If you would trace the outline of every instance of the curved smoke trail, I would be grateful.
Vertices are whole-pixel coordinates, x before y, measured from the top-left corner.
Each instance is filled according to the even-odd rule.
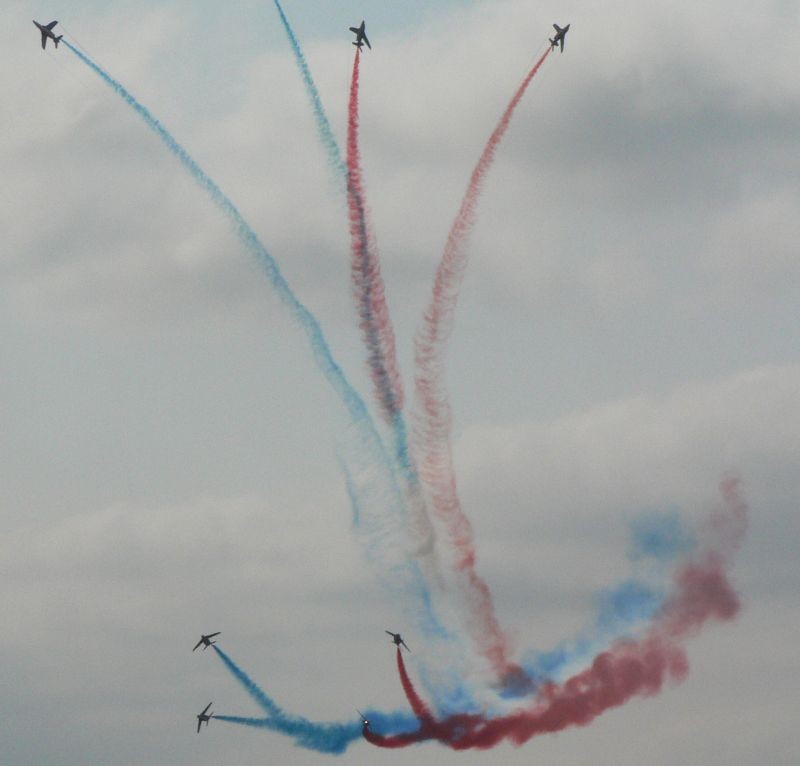
[[[358,393],[349,382],[335,359],[326,341],[320,324],[309,310],[293,293],[274,258],[265,247],[230,199],[160,122],[118,82],[81,51],[64,39],[65,45],[97,74],[127,103],[132,107],[194,178],[209,194],[213,201],[232,223],[241,241],[262,265],[273,288],[306,334],[310,342],[314,358],[323,374],[344,403],[353,421],[361,425],[368,443],[377,452],[385,454],[385,450],[371,421],[366,406]]]
[[[469,632],[478,649],[489,661],[498,678],[512,680],[520,671],[510,661],[510,644],[496,617],[490,590],[475,570],[476,556],[472,526],[462,509],[458,495],[451,443],[451,412],[443,380],[447,343],[452,332],[455,309],[467,262],[466,246],[475,221],[476,208],[485,177],[492,164],[498,146],[507,130],[514,112],[528,86],[550,52],[549,46],[518,88],[490,137],[473,172],[465,195],[448,237],[445,249],[437,270],[430,303],[422,325],[415,338],[416,394],[413,422],[415,444],[422,456],[420,475],[429,493],[435,515],[444,522],[449,539],[457,554],[456,568],[470,605]]]
[[[430,709],[420,696],[414,687],[407,672],[400,647],[398,646],[396,652],[396,660],[400,679],[408,701],[417,719],[424,724],[433,720],[433,716]]]
[[[412,612],[423,614],[430,609],[430,597],[425,582],[416,575],[417,564],[408,554],[410,542],[402,521],[406,513],[406,505],[397,481],[394,461],[388,453],[363,401],[334,358],[318,321],[292,291],[274,259],[230,199],[151,112],[97,64],[65,39],[64,44],[122,98],[158,136],[199,185],[207,191],[213,201],[232,223],[240,240],[263,267],[273,288],[308,337],[315,362],[344,404],[357,431],[357,438],[350,442],[357,445],[351,453],[369,453],[368,468],[358,471],[358,487],[370,492],[376,501],[371,504],[373,520],[380,518],[380,524],[374,522],[363,535],[367,546],[379,546],[384,552],[394,546],[399,570],[404,568],[417,587],[405,594],[407,600],[419,599]]]
[[[679,682],[687,676],[689,667],[683,643],[710,622],[733,620],[740,608],[739,599],[728,578],[727,567],[742,541],[746,528],[747,506],[741,494],[741,483],[737,477],[727,477],[719,487],[728,512],[712,516],[711,527],[715,538],[675,572],[672,592],[643,638],[635,641],[621,641],[595,657],[590,666],[561,684],[547,683],[539,691],[532,703],[507,715],[490,718],[484,715],[462,714],[436,720],[418,713],[424,703],[414,701],[412,705],[420,724],[418,732],[383,736],[365,729],[364,738],[379,747],[396,748],[427,740],[436,740],[457,750],[492,747],[505,739],[518,746],[539,734],[557,732],[569,727],[587,725],[605,711],[622,705],[635,696],[648,696],[657,693],[668,680]],[[406,674],[401,671],[401,682],[410,701],[418,696]]]
[[[347,160],[348,179],[347,186],[352,251],[351,276],[363,339],[368,355],[368,364],[381,414],[391,427],[394,436],[395,456],[398,462],[411,514],[412,537],[417,540],[423,556],[433,554],[433,530],[420,490],[418,475],[409,451],[407,430],[402,412],[404,401],[403,387],[397,360],[394,332],[385,296],[385,289],[380,267],[380,261],[367,209],[359,149],[359,108],[360,50],[356,49],[353,68],[348,109]]]

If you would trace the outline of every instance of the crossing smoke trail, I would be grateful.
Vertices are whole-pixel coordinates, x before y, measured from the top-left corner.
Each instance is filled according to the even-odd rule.
[[[395,423],[403,406],[404,394],[396,357],[394,333],[387,305],[374,233],[368,219],[358,141],[359,135],[358,92],[360,60],[360,50],[356,50],[350,93],[348,117],[347,163],[343,164],[340,151],[300,44],[279,1],[273,0],[292,48],[313,108],[320,136],[331,163],[346,180],[353,257],[351,267],[351,273],[361,326],[369,356],[368,364],[382,415],[390,425],[404,429],[404,425]],[[407,447],[401,446],[401,458],[408,464]],[[406,437],[401,432],[400,440],[403,445]]]
[[[368,353],[368,364],[382,416],[389,424],[401,429],[399,437],[401,461],[408,465],[408,455],[403,422],[396,422],[403,407],[404,394],[396,356],[394,333],[388,309],[374,233],[368,219],[358,141],[359,126],[358,97],[360,50],[356,50],[350,93],[348,117],[347,164],[343,163],[340,151],[300,44],[279,1],[273,0],[290,42],[313,108],[320,137],[331,163],[346,181],[352,250],[351,274],[361,327]]]
[[[681,680],[689,670],[682,643],[709,622],[734,619],[740,605],[727,577],[727,568],[745,533],[747,511],[737,478],[728,477],[720,487],[728,511],[712,517],[709,527],[712,543],[700,548],[675,574],[673,588],[644,635],[635,640],[619,641],[595,657],[590,666],[563,682],[545,680],[529,703],[511,714],[493,717],[470,710],[436,717],[414,687],[401,655],[397,656],[398,672],[415,716],[369,712],[373,724],[363,727],[355,723],[319,723],[286,713],[218,648],[216,652],[229,670],[267,714],[263,719],[216,715],[219,720],[278,731],[294,738],[298,746],[338,754],[361,735],[381,747],[401,747],[433,738],[455,749],[488,748],[505,739],[519,745],[539,733],[558,731],[573,725],[586,725],[598,715],[639,695],[654,694],[669,680]],[[387,544],[386,539],[397,531],[396,514],[405,512],[405,503],[394,473],[395,461],[389,457],[364,404],[334,360],[317,321],[292,293],[276,264],[230,200],[148,110],[82,52],[65,40],[65,45],[123,98],[144,120],[232,222],[241,241],[263,265],[274,288],[308,336],[315,361],[350,413],[354,433],[358,434],[357,458],[346,465],[354,474],[348,481],[358,526],[371,514],[368,541],[394,556],[397,568],[406,573],[420,573],[415,564],[404,569],[402,534]],[[410,612],[432,614],[430,594],[424,583],[417,590],[403,588]],[[445,329],[433,338],[445,343],[449,336],[459,283],[451,284],[452,305],[438,323]],[[474,566],[474,549],[461,551],[462,561]],[[476,196],[461,235],[465,238],[471,226]],[[442,433],[449,456],[449,425]],[[544,59],[544,54],[528,78],[528,83]],[[434,359],[446,349],[432,349]],[[369,506],[369,511],[358,510],[359,502]]]
[[[419,480],[408,449],[408,437],[403,413],[403,386],[398,366],[392,322],[387,304],[377,247],[367,211],[359,145],[359,90],[361,51],[356,47],[348,108],[347,135],[347,200],[350,217],[350,235],[352,250],[350,271],[362,335],[367,349],[367,361],[382,416],[391,427],[394,436],[395,452],[411,513],[412,535],[420,544],[420,554],[430,556],[433,543],[433,531],[420,491]]]
[[[361,331],[368,355],[367,363],[382,416],[391,427],[400,476],[409,512],[408,521],[414,552],[431,584],[435,586],[441,579],[434,547],[434,533],[422,495],[418,475],[410,454],[405,420],[402,412],[404,395],[396,353],[394,332],[386,299],[378,252],[367,209],[359,149],[359,91],[361,50],[356,48],[354,60],[348,109],[347,160],[347,191],[352,251],[351,276]]]
[[[472,526],[462,509],[458,495],[450,438],[452,427],[451,411],[443,381],[447,343],[452,332],[454,313],[466,266],[466,245],[474,224],[477,205],[485,177],[491,166],[497,149],[528,86],[550,52],[549,46],[532,68],[514,95],[490,137],[472,174],[469,185],[451,230],[436,274],[430,303],[415,339],[416,378],[413,423],[414,442],[421,455],[420,476],[429,493],[434,513],[444,523],[449,540],[456,553],[455,569],[470,606],[468,629],[471,637],[501,683],[517,684],[521,670],[508,659],[512,648],[496,617],[490,590],[475,570],[476,556]]]
[[[544,675],[554,673],[561,667],[571,664],[588,655],[592,648],[608,636],[614,635],[617,628],[627,628],[648,618],[656,608],[658,598],[638,582],[625,582],[616,590],[603,596],[607,600],[601,610],[596,628],[567,646],[541,653],[530,653],[523,663],[525,675],[532,679],[540,678]],[[274,1],[292,48],[313,108],[321,141],[325,148],[331,165],[345,174],[349,171],[342,161],[339,149],[301,46],[280,3]],[[505,678],[505,689],[510,695],[530,691],[530,684],[522,677],[507,674]],[[360,195],[355,197],[355,203],[358,208],[359,234],[362,242],[366,242],[366,204]],[[351,501],[355,517],[361,520],[362,510],[366,504],[358,499],[355,492],[351,492]],[[462,707],[465,701],[462,693],[453,692],[445,696],[451,699],[448,707]],[[428,624],[440,627],[429,604]],[[397,579],[390,574],[383,579],[397,585]],[[391,590],[402,590],[412,584],[408,581],[399,588],[395,587]],[[423,673],[427,686],[433,691],[428,675]],[[369,300],[367,296],[356,302],[363,304]],[[430,628],[422,633],[431,634]]]
[[[275,261],[233,203],[162,124],[118,82],[87,56],[65,39],[64,44],[122,98],[143,119],[231,222],[240,240],[263,267],[273,288],[308,337],[315,362],[343,403],[357,432],[357,439],[349,439],[349,443],[358,445],[350,450],[350,458],[359,461],[364,468],[353,473],[358,475],[354,486],[375,498],[370,507],[372,523],[361,533],[365,544],[393,554],[398,561],[396,568],[419,586],[404,593],[408,613],[428,614],[431,599],[425,583],[417,574],[418,564],[407,556],[409,544],[403,521],[406,511],[406,505],[397,481],[394,460],[388,454],[363,401],[333,357],[318,321],[293,293]],[[422,625],[430,626],[431,622],[427,620]]]
[[[605,711],[622,705],[635,696],[648,696],[657,693],[667,681],[682,681],[690,669],[682,643],[710,621],[731,621],[739,612],[740,602],[726,574],[732,556],[740,546],[746,529],[747,507],[742,497],[739,478],[730,476],[719,487],[728,511],[712,516],[711,529],[714,539],[675,573],[672,594],[658,614],[649,631],[638,641],[618,641],[612,648],[597,655],[589,667],[561,684],[549,683],[542,687],[532,704],[509,715],[492,718],[481,715],[454,715],[439,721],[417,713],[420,724],[418,731],[393,735],[380,735],[365,728],[363,734],[368,741],[380,747],[397,748],[428,740],[436,740],[457,750],[492,747],[505,739],[518,746],[539,734],[557,732],[569,727],[587,725]],[[406,674],[401,671],[401,681],[414,711],[424,711],[424,704],[415,700],[417,694]]]
[[[368,355],[368,365],[383,416],[392,428],[396,454],[412,516],[412,536],[420,556],[432,557],[433,532],[420,490],[419,481],[409,450],[406,424],[401,414],[403,395],[401,378],[397,364],[393,330],[386,303],[377,247],[369,224],[358,149],[358,92],[351,87],[350,107],[348,115],[348,162],[345,166],[301,46],[280,3],[274,1],[292,48],[314,111],[320,137],[328,155],[329,162],[345,180],[353,257],[351,271],[355,300]],[[431,561],[432,581],[439,581],[438,565]]]
[[[273,0],[284,28],[291,45],[308,94],[311,101],[318,129],[330,163],[340,179],[347,179],[347,169],[342,159],[341,153],[325,111],[317,88],[312,76],[304,54],[297,38],[281,5],[279,0]]]
[[[412,711],[388,713],[370,710],[366,715],[370,722],[369,728],[350,722],[313,722],[303,717],[289,715],[268,695],[218,646],[214,645],[214,649],[229,671],[268,716],[263,718],[217,715],[218,720],[250,727],[268,730],[293,738],[297,746],[330,754],[340,754],[363,734],[368,741],[383,747],[400,747],[431,739],[466,746],[466,740],[462,740],[463,732],[483,731],[483,722],[498,720],[484,716],[464,713],[452,715],[438,721],[411,681],[400,649],[396,649],[396,664],[401,683]],[[652,617],[654,595],[640,585],[627,582],[610,592],[603,594],[597,620],[599,624],[619,626],[622,621],[625,625]],[[674,556],[687,551],[687,536],[673,517],[667,516],[660,519],[650,518],[647,523],[647,535],[640,535],[641,529],[636,530],[633,558],[645,554],[663,556],[671,549]],[[734,551],[743,534],[746,507],[742,501],[737,480],[729,477],[722,483],[722,491],[728,505],[733,510],[732,519],[722,515],[713,520],[714,533],[724,542],[718,547]],[[539,696],[559,688],[542,676]],[[551,662],[550,670],[554,671],[568,659],[573,663],[578,659],[577,655],[568,658],[561,652],[561,663]],[[696,560],[680,571],[703,570]],[[682,575],[679,579],[688,583],[692,578],[702,581],[705,575],[698,577]],[[579,685],[575,679],[586,674],[578,674],[563,686]],[[470,700],[465,698],[462,710],[472,710]],[[528,687],[520,692],[529,695],[532,689]],[[608,653],[597,653],[603,658]]]

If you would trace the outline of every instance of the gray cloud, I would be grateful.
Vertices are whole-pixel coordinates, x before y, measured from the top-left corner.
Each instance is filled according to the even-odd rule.
[[[457,464],[464,503],[476,526],[480,563],[518,646],[545,648],[587,624],[593,590],[627,576],[625,521],[639,511],[678,505],[687,523],[701,524],[725,469],[741,471],[752,510],[750,533],[734,575],[746,607],[736,625],[710,631],[689,646],[694,673],[682,687],[606,715],[592,726],[502,752],[503,761],[563,763],[626,763],[791,764],[798,748],[793,713],[797,586],[797,312],[797,3],[769,3],[751,12],[685,3],[655,8],[620,2],[599,9],[582,4],[536,9],[516,1],[438,7],[398,32],[371,26],[375,48],[362,62],[362,146],[365,175],[404,361],[453,215],[481,147],[554,20],[573,22],[565,54],[551,56],[524,99],[486,185],[451,352],[450,376],[457,430]],[[0,271],[3,319],[2,503],[4,717],[12,734],[0,742],[0,761],[115,764],[319,761],[276,736],[213,725],[196,738],[191,715],[210,699],[225,712],[254,712],[249,700],[211,656],[188,651],[200,630],[222,629],[231,653],[289,709],[338,720],[356,706],[405,707],[381,630],[395,626],[399,609],[384,601],[349,532],[349,513],[330,438],[342,415],[313,370],[303,338],[277,307],[265,281],[222,217],[128,108],[65,51],[42,56],[25,11],[24,32],[7,41],[9,58],[26,64],[0,73],[3,114]],[[301,297],[319,314],[345,367],[365,391],[362,356],[350,306],[346,219],[291,56],[273,15],[261,30],[264,6],[248,5],[252,27],[198,8],[102,10],[78,4],[71,24],[101,62],[159,116],[237,203],[274,253]],[[316,25],[306,50],[338,137],[343,138],[352,46]],[[380,756],[362,745],[345,757],[357,764]],[[403,754],[419,764],[434,751],[423,747]],[[443,761],[485,757],[436,751]]]

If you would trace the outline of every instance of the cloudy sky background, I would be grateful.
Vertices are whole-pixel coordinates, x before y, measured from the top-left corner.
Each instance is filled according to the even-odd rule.
[[[361,392],[369,393],[350,295],[345,206],[318,139],[306,95],[272,3],[94,2],[12,2],[0,9],[4,65],[0,71],[0,227],[0,402],[0,590],[5,611],[0,639],[2,763],[105,764],[319,763],[328,757],[298,750],[277,735],[216,723],[196,738],[193,717],[210,699],[218,712],[256,714],[254,705],[213,656],[189,652],[201,631],[223,630],[224,646],[287,709],[325,720],[347,719],[355,707],[404,708],[384,628],[402,629],[400,607],[386,601],[350,532],[350,512],[334,448],[345,414],[315,368],[305,340],[222,215],[133,111],[66,49],[41,51],[31,19],[52,20],[156,114],[235,202],[278,260],[294,290],[321,320],[336,356]],[[639,513],[677,507],[687,526],[703,524],[725,470],[739,470],[751,510],[750,530],[733,575],[745,608],[736,623],[710,628],[688,646],[692,672],[684,684],[606,714],[589,727],[498,750],[504,763],[593,764],[795,764],[800,742],[796,727],[800,465],[800,214],[800,3],[613,3],[445,2],[288,2],[284,5],[304,48],[337,135],[343,143],[352,54],[347,27],[365,17],[374,49],[362,59],[362,161],[407,383],[411,384],[411,342],[449,226],[485,139],[556,22],[572,23],[564,55],[550,55],[520,106],[485,188],[449,359],[457,467],[464,507],[475,525],[480,568],[520,649],[548,649],[592,620],[592,594],[628,576],[626,524]],[[342,758],[350,762],[477,762],[496,755],[455,754],[431,744],[393,754],[357,744]]]

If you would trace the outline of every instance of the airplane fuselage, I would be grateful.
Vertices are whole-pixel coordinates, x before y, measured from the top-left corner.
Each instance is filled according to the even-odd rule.
[[[362,20],[360,27],[350,27],[350,31],[356,35],[356,39],[353,43],[359,50],[363,50],[363,46],[366,42],[367,48],[372,48],[365,32],[365,22]]]
[[[549,39],[552,49],[560,45],[560,50],[563,54],[564,46],[564,42],[566,34],[569,30],[571,24],[567,24],[564,28],[560,28],[557,24],[552,24],[556,31],[555,37]]]
[[[41,24],[34,20],[32,21],[40,31],[42,48],[45,49],[47,38],[52,39],[57,49],[59,41],[62,39],[62,35],[56,36],[53,32],[53,28],[59,22],[54,21],[46,25]]]

